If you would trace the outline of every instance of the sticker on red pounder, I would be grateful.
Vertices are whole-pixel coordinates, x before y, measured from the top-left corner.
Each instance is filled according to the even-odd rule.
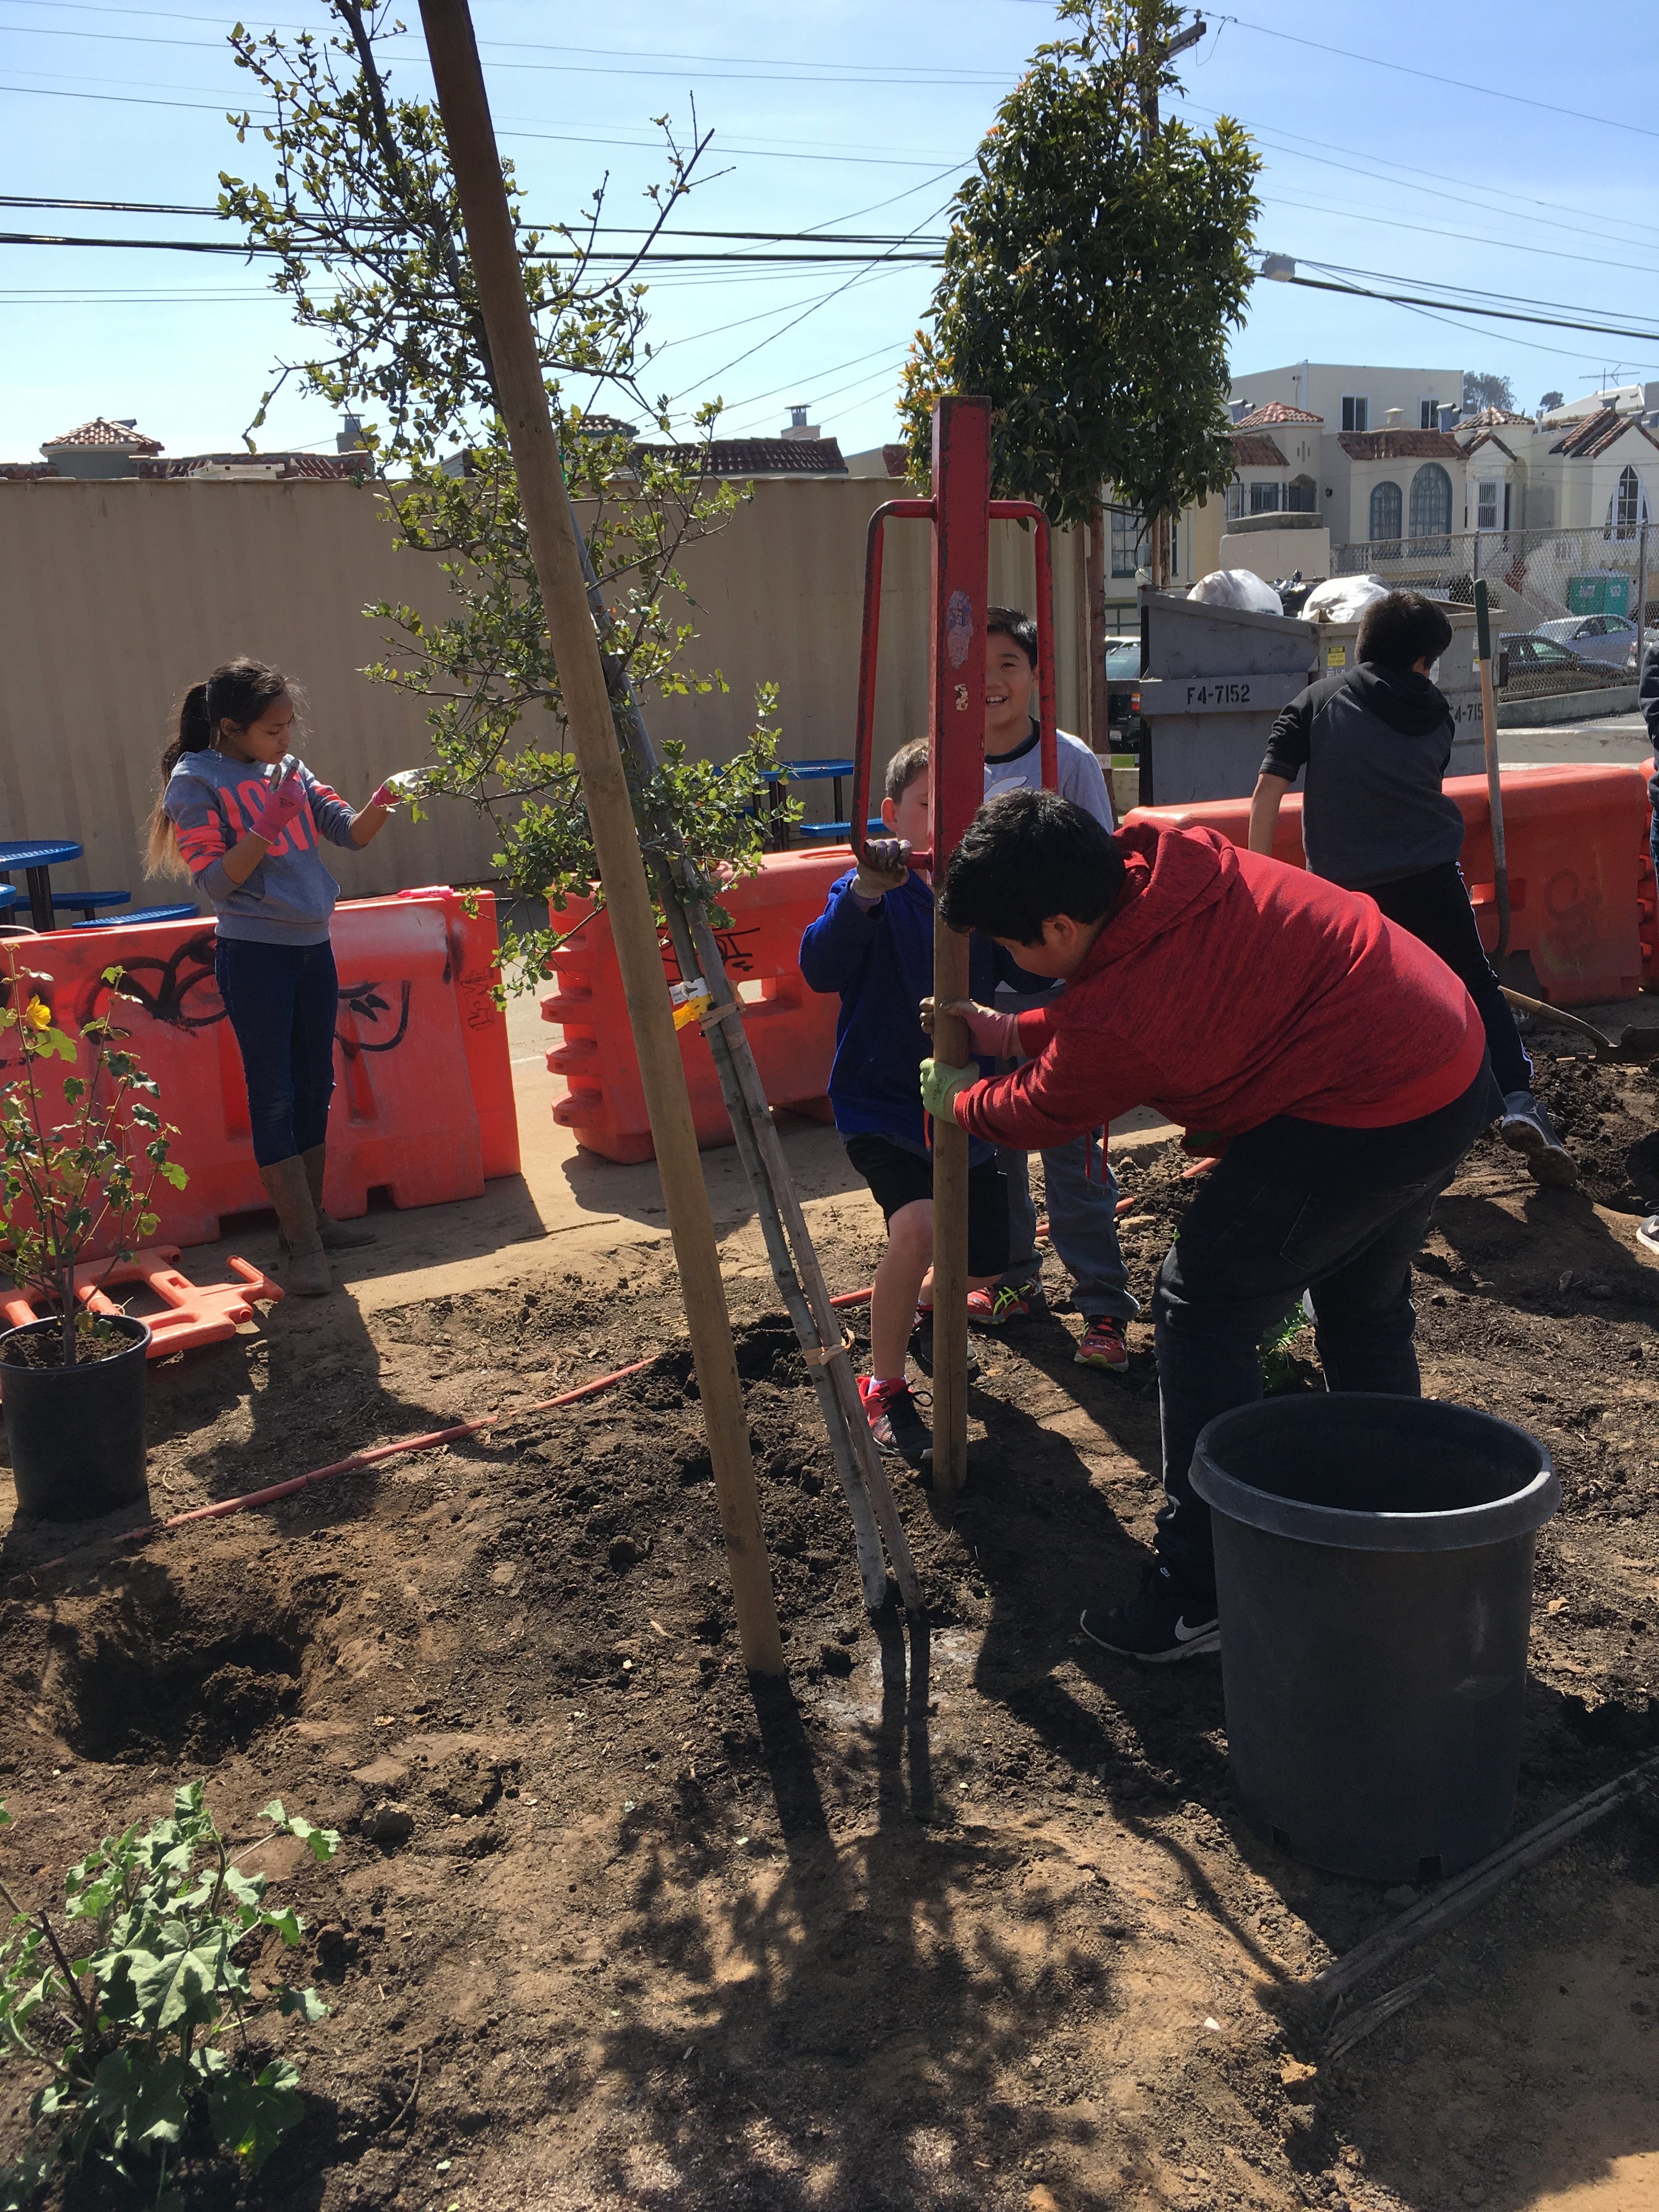
[[[967,657],[972,640],[974,626],[972,609],[969,595],[964,590],[958,589],[951,593],[947,603],[945,620],[945,646],[949,664],[953,669],[961,667]]]

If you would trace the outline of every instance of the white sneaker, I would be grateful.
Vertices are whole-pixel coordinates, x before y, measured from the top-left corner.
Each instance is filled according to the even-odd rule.
[[[1636,1232],[1638,1243],[1659,1257],[1659,1214],[1654,1214],[1640,1224]]]

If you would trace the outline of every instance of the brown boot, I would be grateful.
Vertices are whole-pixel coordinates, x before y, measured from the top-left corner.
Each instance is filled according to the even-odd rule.
[[[318,1231],[323,1246],[329,1249],[358,1249],[376,1242],[375,1232],[365,1227],[349,1226],[334,1219],[324,1208],[322,1195],[326,1155],[326,1143],[317,1146],[301,1156],[304,1163]]]
[[[283,1249],[288,1256],[284,1274],[286,1288],[299,1297],[324,1297],[333,1288],[327,1260],[321,1244],[303,1160],[296,1155],[259,1170],[261,1179],[277,1215]]]

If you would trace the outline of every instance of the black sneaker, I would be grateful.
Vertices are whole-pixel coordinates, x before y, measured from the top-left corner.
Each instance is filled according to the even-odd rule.
[[[933,1309],[918,1307],[913,1333],[908,1343],[908,1352],[922,1371],[930,1376],[933,1374],[934,1350],[934,1316]],[[966,1372],[970,1379],[980,1373],[980,1364],[970,1340],[967,1352]]]
[[[1128,1602],[1114,1608],[1086,1607],[1079,1621],[1084,1633],[1102,1648],[1151,1664],[1164,1664],[1218,1650],[1221,1642],[1214,1595],[1196,1594],[1173,1582],[1167,1569],[1154,1561],[1144,1570],[1139,1591]]]
[[[933,1439],[908,1386],[901,1382],[879,1387],[872,1377],[860,1377],[859,1389],[874,1440],[884,1455],[899,1458],[916,1469],[932,1463]]]
[[[1545,1109],[1528,1091],[1519,1091],[1505,1095],[1498,1133],[1502,1141],[1523,1157],[1536,1182],[1551,1188],[1572,1188],[1577,1182],[1577,1167],[1560,1140]]]

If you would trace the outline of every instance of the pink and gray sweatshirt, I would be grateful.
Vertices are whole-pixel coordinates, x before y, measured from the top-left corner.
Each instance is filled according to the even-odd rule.
[[[319,856],[319,838],[356,849],[351,830],[355,810],[289,755],[283,764],[301,781],[307,802],[243,884],[234,884],[223,870],[223,856],[243,838],[276,770],[256,763],[234,762],[208,748],[183,755],[171,774],[163,799],[164,810],[176,826],[179,848],[196,886],[215,907],[218,934],[222,938],[303,946],[325,942],[338,891],[335,879]]]

